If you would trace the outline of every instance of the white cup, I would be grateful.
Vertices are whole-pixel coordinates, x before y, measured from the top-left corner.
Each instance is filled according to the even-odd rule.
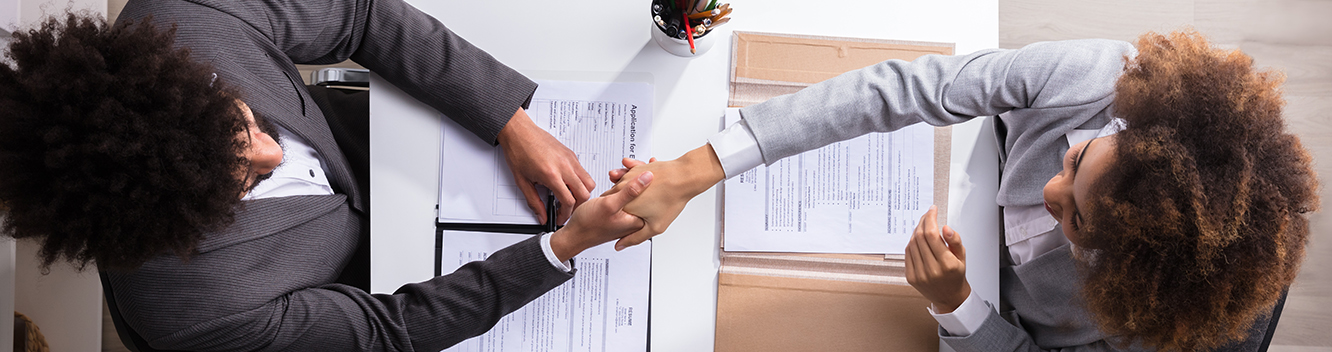
[[[686,57],[693,57],[702,55],[708,51],[712,46],[716,36],[711,33],[706,33],[703,37],[694,38],[694,53],[690,52],[690,42],[686,39],[679,39],[666,35],[663,30],[650,18],[649,22],[653,40],[656,42],[666,51],[677,56]]]

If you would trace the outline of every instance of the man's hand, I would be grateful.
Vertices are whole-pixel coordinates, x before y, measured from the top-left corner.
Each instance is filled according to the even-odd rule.
[[[659,178],[656,185],[647,189],[642,196],[625,206],[624,211],[642,218],[646,224],[641,230],[619,240],[616,244],[616,249],[620,250],[643,242],[665,231],[690,200],[725,178],[725,174],[717,157],[710,145],[704,145],[674,160],[648,163],[630,159],[622,161],[628,170],[617,170],[610,172],[611,181],[619,183],[603,195],[610,195],[620,191],[625,184],[624,180],[631,180],[641,174],[651,171]]]
[[[640,195],[654,179],[654,173],[646,172],[624,182],[622,190],[617,193],[593,199],[574,211],[570,223],[551,235],[551,249],[560,261],[565,261],[583,251],[594,246],[617,239],[641,229],[645,223],[638,217],[625,212],[621,209]]]
[[[965,250],[958,234],[948,226],[942,227],[942,237],[937,222],[937,208],[932,206],[922,218],[906,248],[906,257],[905,268],[907,281],[926,298],[932,302],[936,313],[943,314],[952,312],[965,301],[972,291],[965,277]]]
[[[574,209],[589,199],[590,191],[595,188],[595,182],[582,166],[573,152],[544,130],[534,124],[521,107],[500,132],[498,138],[515,180],[525,197],[529,207],[537,216],[540,222],[545,223],[547,219],[544,201],[537,192],[534,184],[540,184],[551,190],[562,205],[558,210],[557,223],[562,224],[566,222]]]

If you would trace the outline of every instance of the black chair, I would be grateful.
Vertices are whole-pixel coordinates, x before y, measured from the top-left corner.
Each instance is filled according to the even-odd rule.
[[[1249,336],[1245,340],[1237,341],[1214,350],[1212,352],[1244,352],[1259,351],[1263,352],[1268,351],[1272,337],[1275,333],[1277,325],[1285,303],[1288,291],[1288,289],[1283,291],[1280,297],[1274,306],[1271,316],[1259,317],[1249,331]]]
[[[1279,319],[1288,295],[1289,288],[1283,291],[1279,299],[1275,305],[1267,327],[1266,328],[1266,332],[1260,346],[1259,351],[1265,352],[1269,349],[1272,338],[1276,331]]]

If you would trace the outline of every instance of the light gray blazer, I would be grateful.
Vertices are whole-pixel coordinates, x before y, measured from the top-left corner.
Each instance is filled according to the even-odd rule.
[[[128,2],[119,18],[136,20],[151,15],[158,24],[177,24],[177,45],[189,48],[193,57],[214,66],[221,81],[242,91],[242,98],[253,110],[308,141],[324,158],[335,195],[273,198],[244,202],[232,226],[207,236],[198,246],[198,254],[186,262],[170,254],[158,257],[132,273],[107,273],[126,322],[155,348],[206,351],[292,350],[303,351],[437,351],[488,330],[502,317],[572,277],[549,264],[535,238],[493,254],[489,260],[468,264],[453,274],[402,287],[392,295],[373,295],[335,281],[359,244],[360,232],[368,218],[366,190],[358,189],[346,161],[320,111],[301,82],[295,63],[335,63],[349,58],[378,73],[394,85],[445,114],[491,144],[516,109],[526,105],[537,85],[450,32],[441,23],[398,0],[320,1],[161,0]]]
[[[1136,52],[1128,42],[1101,40],[1080,40],[1033,44],[1018,50],[987,50],[964,56],[925,56],[910,62],[891,60],[842,75],[800,91],[740,110],[753,133],[767,164],[795,154],[871,132],[892,131],[921,121],[938,126],[966,122],[978,116],[1001,116],[996,125],[1001,144],[1002,175],[997,204],[1003,207],[1042,204],[1041,187],[1061,169],[1060,159],[1068,147],[1064,134],[1076,128],[1100,128],[1109,122],[1114,83],[1123,70],[1125,56]],[[1018,266],[1001,269],[1001,296],[1014,310],[992,313],[977,331],[963,339],[939,330],[946,343],[958,351],[1113,350],[1082,307],[1077,290],[1079,279],[1067,245]]]
[[[797,92],[740,110],[755,138],[768,165],[782,158],[871,132],[892,131],[921,121],[936,126],[966,122],[978,116],[999,116],[994,126],[1000,143],[1001,181],[996,203],[1001,206],[1029,206],[1043,203],[1042,186],[1062,168],[1060,161],[1068,146],[1065,134],[1074,129],[1100,129],[1110,121],[1114,86],[1125,65],[1125,58],[1136,55],[1136,51],[1128,42],[1105,40],[1077,40],[1031,44],[1018,50],[986,50],[963,56],[924,56],[912,62],[892,60],[847,73]],[[1017,266],[1001,265],[1001,311],[992,311],[981,327],[966,337],[950,336],[940,328],[942,339],[957,351],[1115,351],[1114,339],[1097,329],[1080,298],[1080,281],[1070,247],[1066,245]],[[1246,340],[1220,347],[1219,351],[1255,351],[1265,335],[1268,318],[1259,317]],[[1126,349],[1139,350],[1135,344]]]

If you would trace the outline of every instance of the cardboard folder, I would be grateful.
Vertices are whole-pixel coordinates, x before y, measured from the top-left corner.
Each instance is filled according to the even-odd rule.
[[[715,349],[719,351],[938,351],[937,324],[925,309],[930,303],[905,282],[903,256],[866,255],[727,252],[723,247],[719,276]],[[952,55],[953,44],[759,33],[736,31],[733,40],[729,106],[741,107],[761,102],[773,97],[790,93],[840,74],[891,59],[911,60],[927,54]],[[935,137],[935,200],[940,209],[941,223],[945,221],[951,138],[950,129],[937,127]]]

